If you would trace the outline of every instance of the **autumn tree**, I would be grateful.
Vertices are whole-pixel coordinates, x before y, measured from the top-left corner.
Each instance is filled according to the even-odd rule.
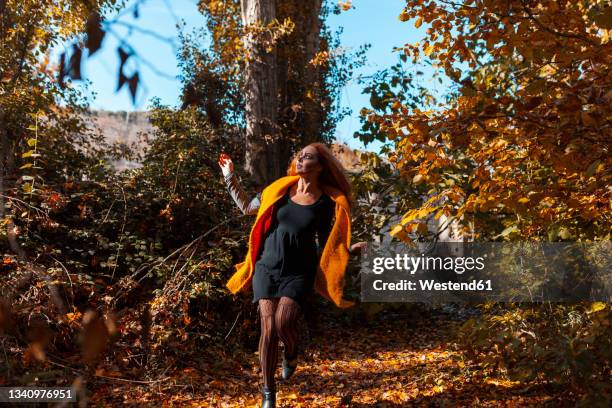
[[[407,77],[397,73],[392,82],[374,84],[387,98],[374,98],[372,107],[363,111],[366,121],[359,136],[365,141],[378,138],[394,144],[390,156],[401,175],[428,199],[403,214],[401,222],[391,231],[394,238],[410,242],[410,232],[426,233],[419,228],[427,218],[445,215],[461,222],[464,237],[469,240],[595,241],[609,239],[612,224],[610,214],[610,110],[612,98],[610,69],[612,10],[608,1],[581,2],[542,0],[513,0],[509,1],[467,0],[462,2],[409,0],[398,18],[427,28],[424,39],[401,46],[402,58],[415,64],[429,62],[452,82],[442,102],[425,98],[415,88],[411,99],[396,91]],[[591,391],[586,404],[598,403],[607,385],[611,344],[609,330],[610,309],[603,302],[544,304],[483,304],[481,318],[467,321],[460,336],[465,347],[492,364],[518,381],[544,379]]]
[[[233,264],[232,249],[237,243],[222,226],[232,219],[218,223],[231,211],[227,193],[209,181],[219,174],[215,131],[201,110],[157,111],[151,114],[153,140],[139,170],[116,172],[105,160],[115,152],[106,146],[100,134],[91,131],[87,122],[87,101],[73,82],[82,79],[81,68],[87,58],[103,46],[102,40],[112,29],[113,20],[104,21],[102,16],[113,16],[115,11],[134,12],[142,1],[134,2],[128,9],[121,9],[123,1],[0,1],[0,239],[2,278],[0,282],[0,331],[11,329],[19,356],[17,364],[5,362],[15,380],[33,360],[46,361],[50,353],[65,353],[78,361],[102,357],[107,345],[108,333],[101,320],[85,310],[93,308],[117,310],[128,304],[141,309],[147,329],[138,335],[145,345],[151,339],[180,339],[168,333],[173,329],[183,330],[190,300],[202,308],[210,306],[216,315],[227,312],[229,300],[223,288],[223,273]],[[129,76],[123,69],[124,63],[137,55],[125,41],[119,48],[118,86],[129,86],[134,96],[136,72]],[[40,330],[43,338],[30,339],[32,315],[45,316],[43,324],[55,326],[53,332]],[[99,346],[78,355],[75,327],[82,322],[85,334],[83,342]],[[137,294],[158,297],[152,310]],[[95,285],[107,294],[102,303],[89,285]],[[58,61],[51,61],[51,51],[56,45],[60,56]],[[37,293],[32,298],[24,294],[32,289]],[[151,287],[161,289],[154,295],[150,294]],[[175,352],[185,351],[172,342]],[[177,316],[175,327],[169,320]],[[187,279],[181,272],[189,270]]]
[[[80,115],[85,111],[86,103],[80,92],[69,84],[68,77],[80,79],[80,68],[81,48],[75,48],[73,53],[61,61],[60,65],[70,71],[59,75],[63,69],[51,61],[50,52],[53,47],[86,31],[92,20],[92,16],[99,16],[100,12],[112,10],[117,4],[114,0],[85,2],[79,1],[22,1],[2,0],[0,4],[0,220],[14,252],[24,255],[17,244],[18,229],[13,224],[20,216],[29,220],[30,211],[37,208],[41,201],[45,201],[52,195],[53,185],[73,177],[92,176],[97,170],[95,155],[103,141],[87,129]],[[101,45],[90,37],[85,40],[83,48],[93,54]],[[13,205],[25,196],[30,206],[24,208]],[[4,204],[10,199],[9,206]]]
[[[189,57],[198,61],[187,69],[184,99],[205,109],[213,123],[219,124],[220,114],[225,107],[218,101],[229,100],[218,93],[219,89],[230,90],[223,95],[233,95],[230,99],[238,104],[244,112],[241,116],[245,126],[244,130],[246,169],[253,177],[253,181],[261,187],[284,174],[290,157],[297,147],[315,141],[332,142],[335,125],[347,112],[338,106],[338,96],[343,85],[350,79],[353,69],[361,64],[366,46],[353,53],[342,52],[339,48],[338,32],[334,37],[324,23],[329,12],[340,12],[336,4],[319,0],[312,2],[277,2],[266,0],[230,1],[202,0],[199,6],[207,20],[207,27],[212,39],[211,49],[206,52],[192,46]]]
[[[611,226],[609,193],[610,177],[610,56],[609,31],[612,27],[611,10],[606,2],[508,1],[425,2],[409,0],[399,17],[404,21],[412,20],[417,28],[424,24],[428,25],[426,37],[417,43],[402,46],[404,55],[416,62],[424,56],[452,80],[455,97],[448,103],[413,108],[397,101],[389,114],[369,110],[369,118],[397,148],[391,158],[404,175],[423,191],[432,193],[431,200],[406,214],[394,232],[400,240],[426,216],[445,214],[463,221],[464,232],[478,239],[517,238],[578,240],[609,239]]]

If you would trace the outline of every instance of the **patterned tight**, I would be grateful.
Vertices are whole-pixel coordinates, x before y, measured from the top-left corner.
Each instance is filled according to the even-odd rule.
[[[296,357],[297,351],[297,319],[301,309],[300,305],[291,298],[283,296],[279,298],[267,298],[259,299],[259,309],[261,324],[261,333],[259,343],[259,351],[263,382],[266,387],[273,388],[275,387],[274,375],[278,360],[278,339],[283,341],[286,359],[292,359]]]

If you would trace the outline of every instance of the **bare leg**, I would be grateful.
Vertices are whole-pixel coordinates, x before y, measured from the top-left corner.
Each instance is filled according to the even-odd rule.
[[[259,343],[259,351],[262,375],[264,386],[271,388],[275,386],[274,377],[278,359],[278,338],[277,331],[275,327],[275,312],[280,299],[276,298],[266,298],[264,299],[259,299],[259,308],[261,324],[261,333]]]
[[[275,326],[279,336],[285,346],[285,357],[289,360],[293,360],[297,355],[298,326],[297,326],[299,314],[301,313],[301,307],[297,302],[289,297],[282,296],[280,299],[275,315]]]

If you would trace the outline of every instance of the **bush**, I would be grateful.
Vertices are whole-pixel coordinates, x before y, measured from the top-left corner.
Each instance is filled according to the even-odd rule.
[[[581,304],[552,304],[528,305],[512,304],[508,306],[488,303],[480,306],[483,312],[481,320],[470,319],[462,326],[458,337],[465,348],[470,351],[473,357],[482,357],[485,366],[499,369],[512,380],[531,381],[544,381],[573,388],[586,393],[585,403],[591,403],[595,397],[600,404],[602,398],[610,398],[610,376],[612,349],[612,338],[610,328],[612,315],[609,304],[598,302]]]

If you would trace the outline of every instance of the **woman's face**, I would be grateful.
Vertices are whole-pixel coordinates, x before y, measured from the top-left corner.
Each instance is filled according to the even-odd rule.
[[[298,174],[314,173],[313,174],[321,171],[322,167],[319,161],[318,153],[315,147],[307,146],[299,152],[296,165],[296,169]]]

